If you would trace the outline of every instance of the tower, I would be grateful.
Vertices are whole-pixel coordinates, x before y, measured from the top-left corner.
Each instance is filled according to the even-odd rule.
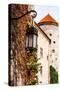
[[[58,24],[54,18],[50,15],[49,14],[43,18],[38,24],[44,31],[48,36],[51,40],[50,51],[50,56],[49,54],[50,59],[49,64],[53,66],[56,70],[57,72],[58,70],[58,40],[59,36],[58,31]]]

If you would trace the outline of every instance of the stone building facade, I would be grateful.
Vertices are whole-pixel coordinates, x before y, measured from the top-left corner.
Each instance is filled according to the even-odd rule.
[[[27,78],[26,69],[26,59],[25,44],[26,33],[27,25],[28,20],[30,23],[31,19],[30,15],[27,15],[19,19],[14,19],[12,18],[17,18],[21,16],[27,12],[28,12],[28,5],[26,5],[20,4],[22,5],[16,4],[10,4],[9,7],[9,85],[14,85],[12,86],[16,85],[14,86],[19,85],[25,85],[26,83]]]
[[[28,25],[31,26],[32,26],[33,23],[33,25],[37,30],[38,31],[37,46],[37,57],[39,58],[38,62],[41,63],[40,68],[39,66],[40,70],[37,74],[38,78],[38,84],[46,84],[50,83],[50,71],[49,66],[52,65],[56,68],[57,71],[58,69],[58,23],[53,19],[52,18],[49,14],[47,17],[47,20],[50,20],[48,21],[44,21],[45,19],[44,19],[37,24],[37,23],[33,21],[31,14],[29,13],[25,15],[24,14],[29,11],[34,9],[35,8],[31,5],[17,4],[10,4],[9,7],[9,74],[8,72],[9,76],[9,85],[11,86],[26,85],[27,85],[27,82],[29,78],[29,75],[27,73],[27,66],[26,68],[27,60],[26,45],[26,32]],[[33,74],[31,78],[34,76]],[[24,17],[21,17],[22,16]]]

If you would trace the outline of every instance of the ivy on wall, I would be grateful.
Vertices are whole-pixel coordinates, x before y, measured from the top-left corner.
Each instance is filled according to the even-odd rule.
[[[58,83],[58,73],[52,65],[50,67],[50,82],[51,84]]]
[[[29,78],[27,82],[27,85],[33,85],[38,84],[38,78],[37,74],[39,70],[39,67],[40,63],[38,63],[38,59],[35,51],[35,48],[32,52],[28,53],[28,57],[27,66],[28,76]]]

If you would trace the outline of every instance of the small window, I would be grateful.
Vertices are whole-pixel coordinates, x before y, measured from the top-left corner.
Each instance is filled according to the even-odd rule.
[[[40,56],[43,57],[43,48],[40,48]]]
[[[53,41],[54,44],[57,42]]]
[[[53,48],[52,50],[53,54],[55,51]]]
[[[42,74],[42,66],[40,66],[40,74]]]
[[[48,61],[48,57],[47,55],[47,59]]]
[[[52,36],[51,32],[49,35]]]

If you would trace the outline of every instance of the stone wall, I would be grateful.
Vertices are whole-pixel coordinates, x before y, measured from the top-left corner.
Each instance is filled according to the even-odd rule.
[[[21,16],[27,12],[28,10],[28,5],[24,5],[20,4],[22,5],[18,4],[13,4],[9,5],[9,28],[10,26],[9,30],[10,34],[9,32],[9,41],[10,39],[9,44],[10,52],[9,57],[9,85],[14,85],[12,86],[17,85],[25,85],[26,83],[27,78],[26,69],[26,63],[27,59],[26,58],[25,43],[26,34],[27,24],[28,20],[30,23],[31,19],[31,16],[29,15],[25,15],[24,17],[14,20],[16,19],[12,19],[12,18],[16,18]],[[15,48],[14,49],[13,51],[11,47],[11,46]],[[13,52],[13,57],[11,60],[12,54]],[[14,44],[14,45],[11,44],[15,43]],[[13,74],[10,73],[14,72],[13,73]],[[13,66],[12,64],[13,62]],[[12,50],[12,53],[11,51]]]

